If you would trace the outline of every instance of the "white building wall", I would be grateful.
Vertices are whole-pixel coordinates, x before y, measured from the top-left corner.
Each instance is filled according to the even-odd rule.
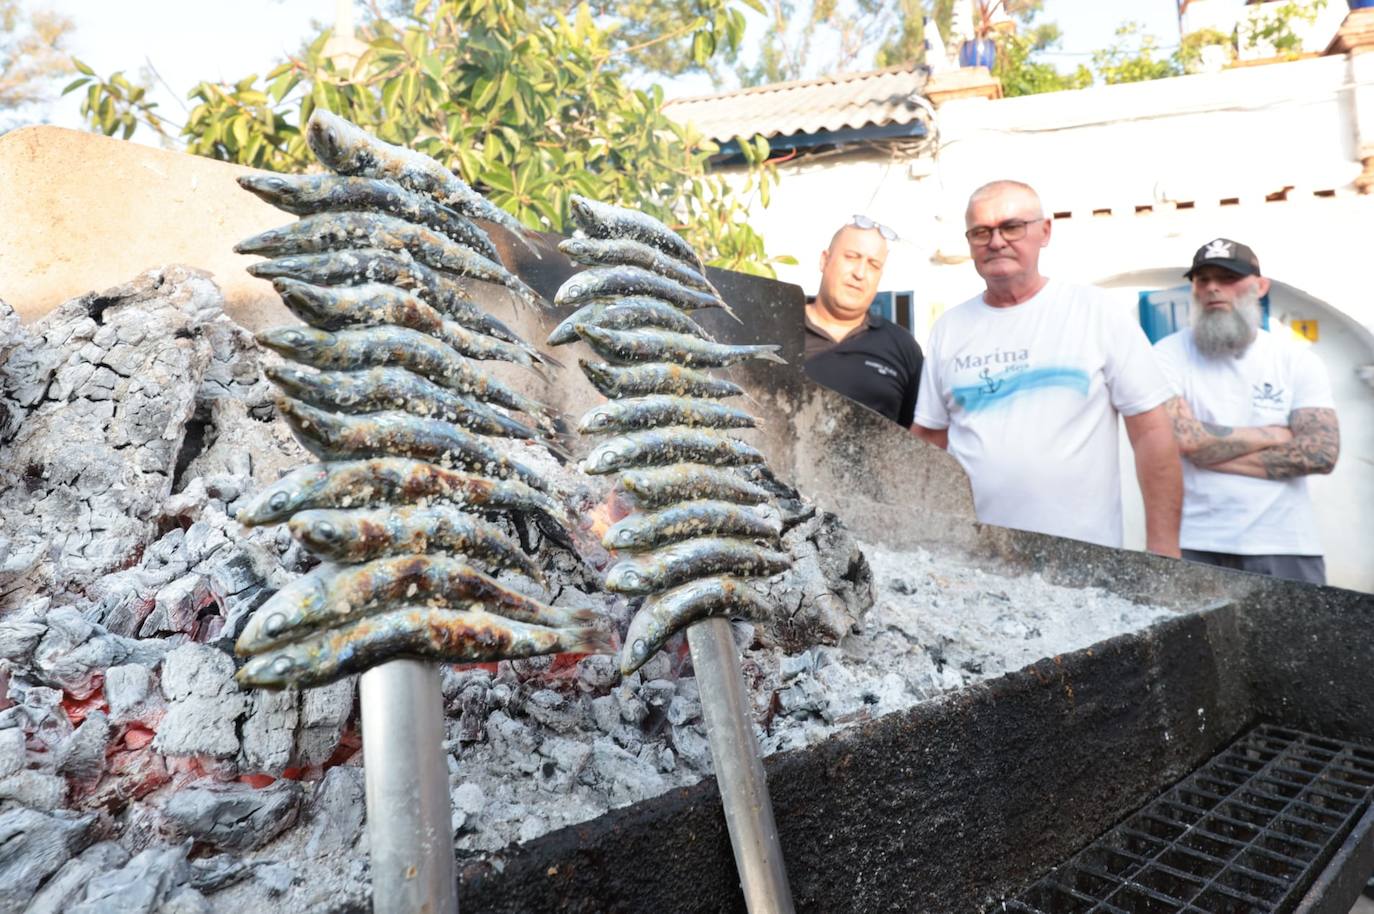
[[[1333,476],[1313,480],[1333,584],[1374,591],[1374,391],[1356,375],[1361,366],[1374,365],[1374,288],[1367,265],[1374,261],[1374,196],[1357,196],[1351,183],[1361,170],[1356,116],[1374,101],[1374,84],[1355,60],[1334,56],[1174,79],[996,101],[972,100],[948,103],[938,111],[938,154],[896,159],[877,153],[838,155],[784,164],[771,208],[750,213],[771,253],[792,253],[800,265],[780,269],[780,276],[814,293],[819,278],[818,255],[835,228],[859,211],[894,227],[904,238],[891,252],[882,289],[915,291],[914,333],[922,342],[936,316],[981,290],[962,237],[964,204],[971,189],[996,178],[1017,178],[1038,187],[1055,227],[1041,266],[1048,276],[1121,289],[1121,308],[1135,308],[1137,290],[1178,285],[1196,247],[1217,236],[1238,238],[1256,249],[1266,274],[1280,284],[1273,295],[1275,317],[1317,318],[1321,329],[1317,349],[1332,376],[1344,437],[1341,464]],[[1133,472],[1127,472],[1128,536],[1136,545],[1144,541]]]

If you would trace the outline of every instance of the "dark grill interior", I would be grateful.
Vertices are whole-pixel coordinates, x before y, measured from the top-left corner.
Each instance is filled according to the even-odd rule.
[[[1374,749],[1272,726],[1257,727],[1065,864],[1045,876],[1018,899],[1005,902],[1005,910],[1025,914],[1264,914],[1292,911],[1370,803],[1374,790]]]

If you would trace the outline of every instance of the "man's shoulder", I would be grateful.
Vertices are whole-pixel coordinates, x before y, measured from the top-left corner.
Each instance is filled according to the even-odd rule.
[[[1190,348],[1191,330],[1186,327],[1178,330],[1160,339],[1153,344],[1154,348],[1158,353],[1166,355],[1186,355]]]

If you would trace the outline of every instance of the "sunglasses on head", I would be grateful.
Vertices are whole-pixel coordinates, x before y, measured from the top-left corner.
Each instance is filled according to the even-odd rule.
[[[862,214],[856,214],[851,217],[850,225],[867,230],[877,230],[884,239],[894,242],[899,241],[899,236],[893,229]]]

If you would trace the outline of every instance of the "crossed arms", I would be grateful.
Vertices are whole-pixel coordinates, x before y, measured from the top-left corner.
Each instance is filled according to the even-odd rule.
[[[1291,411],[1289,426],[1230,427],[1197,420],[1183,398],[1175,397],[1165,404],[1181,454],[1195,465],[1214,471],[1263,479],[1280,480],[1309,475],[1330,473],[1335,466],[1339,455],[1339,427],[1335,411],[1327,408],[1302,408]]]

